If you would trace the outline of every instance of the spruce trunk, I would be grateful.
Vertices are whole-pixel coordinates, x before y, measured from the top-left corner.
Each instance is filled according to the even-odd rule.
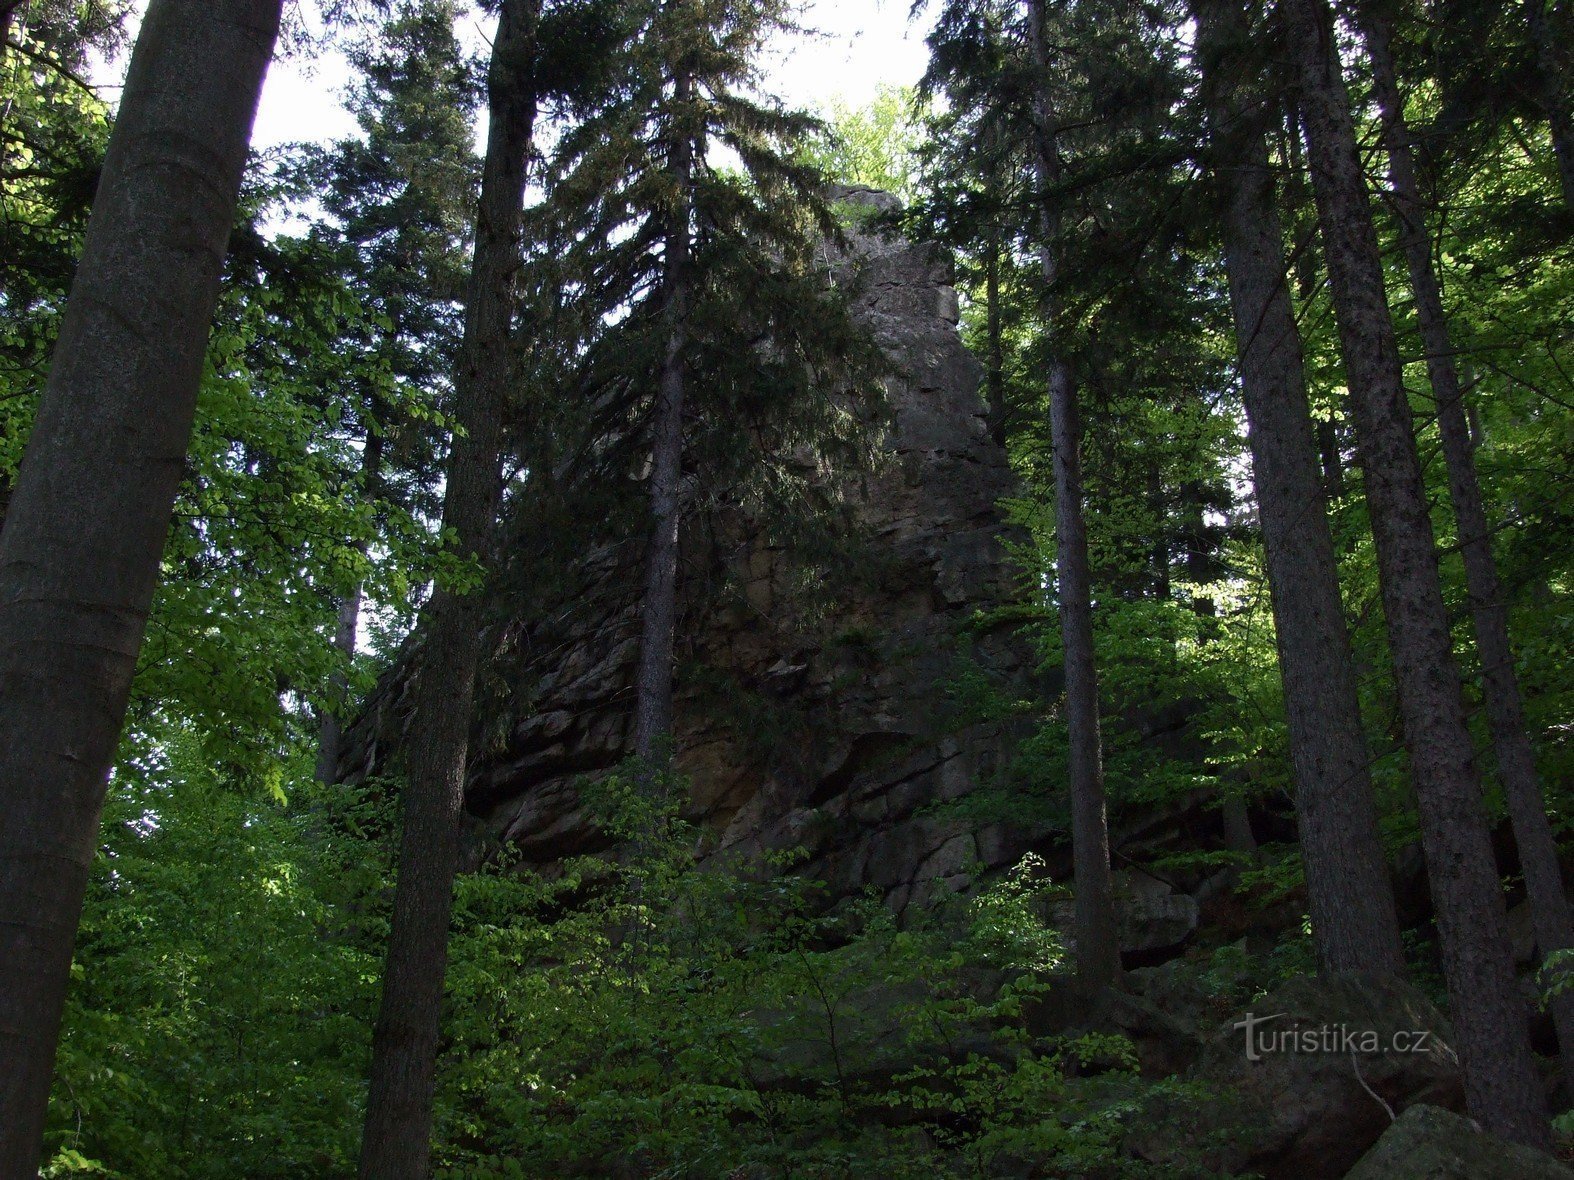
[[[1068,365],[1057,355],[1051,355],[1047,376],[1056,502],[1057,586],[1065,668],[1072,826],[1076,948],[1079,984],[1090,992],[1118,982],[1121,974],[1119,935],[1113,892],[1102,763],[1097,674],[1093,639],[1091,578],[1082,497],[1079,430],[1074,382]],[[1043,302],[1046,325],[1053,332],[1059,313],[1056,299],[1058,219],[1052,187],[1060,181],[1054,114],[1048,91],[1048,58],[1044,22],[1044,0],[1030,0],[1032,50],[1038,74],[1034,108],[1037,175],[1042,190],[1040,261],[1044,284]]]
[[[77,923],[98,838],[99,817],[189,443],[204,355],[261,84],[277,36],[281,0],[154,0],[143,20],[41,405],[0,537],[0,1177],[35,1176]]]
[[[1306,386],[1302,351],[1286,278],[1282,231],[1275,205],[1275,184],[1267,153],[1265,106],[1253,100],[1255,74],[1246,59],[1249,29],[1239,0],[1193,0],[1209,121],[1213,173],[1220,190],[1227,274],[1284,694],[1313,939],[1321,971],[1374,970],[1398,976],[1404,970],[1399,927],[1379,834],[1366,741]]]
[[[379,1014],[376,1022],[360,1173],[366,1180],[419,1180],[427,1175],[453,884],[459,861],[463,797],[475,677],[481,653],[481,591],[458,594],[438,585],[428,606],[409,741],[399,866]],[[486,555],[499,501],[503,417],[512,383],[511,336],[527,165],[536,110],[533,70],[540,0],[504,0],[488,75],[489,126],[456,392],[457,432],[448,459],[443,524],[465,555]]]
[[[1122,971],[1111,873],[1107,817],[1102,768],[1098,688],[1092,622],[1091,587],[1080,468],[1080,443],[1074,387],[1068,366],[1057,358],[1051,361],[1048,381],[1056,499],[1057,580],[1066,680],[1066,718],[1069,736],[1068,771],[1071,791],[1076,943],[1079,984],[1091,991],[1117,982]]]
[[[1565,208],[1574,214],[1574,111],[1570,107],[1568,21],[1566,0],[1555,0],[1550,17],[1546,10],[1546,0],[1524,0],[1527,24],[1539,78],[1537,99],[1547,120]]]
[[[1483,696],[1497,762],[1519,853],[1536,940],[1544,955],[1574,946],[1574,923],[1529,738],[1507,624],[1507,608],[1491,546],[1491,534],[1475,466],[1472,440],[1440,289],[1433,265],[1415,161],[1392,56],[1390,24],[1367,0],[1358,13],[1373,68],[1374,87],[1381,113],[1401,245],[1406,259],[1437,415],[1482,671]],[[1574,991],[1564,991],[1551,1002],[1566,1078],[1574,1078]]]
[[[987,357],[986,379],[988,394],[987,406],[990,435],[999,446],[1006,446],[1009,418],[1005,386],[1002,318],[1000,283],[1000,269],[1003,253],[1003,245],[998,227],[992,227],[986,245],[986,286],[985,290]]]
[[[1464,1072],[1469,1112],[1489,1130],[1507,1139],[1541,1146],[1550,1141],[1543,1089],[1530,1052],[1526,1009],[1515,978],[1502,891],[1497,876],[1439,578],[1435,540],[1394,330],[1383,284],[1382,261],[1326,0],[1281,0],[1288,42],[1296,56],[1301,110],[1374,540],[1389,642],[1418,808],[1444,969]]]
[[[669,157],[677,196],[665,232],[666,259],[664,324],[665,336],[652,429],[652,466],[650,480],[650,529],[644,568],[640,659],[636,681],[635,754],[650,766],[671,753],[663,744],[670,738],[673,719],[674,634],[676,625],[684,411],[684,352],[687,346],[687,330],[693,145],[686,133],[675,129]],[[680,112],[692,95],[692,78],[680,71],[674,85],[674,101]]]

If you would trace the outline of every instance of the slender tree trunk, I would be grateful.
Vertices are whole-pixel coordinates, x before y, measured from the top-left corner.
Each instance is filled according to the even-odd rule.
[[[335,671],[330,678],[329,700],[320,713],[318,733],[318,754],[314,776],[318,782],[328,785],[336,781],[342,749],[342,730],[339,718],[348,697],[349,677],[345,671]],[[359,583],[339,603],[333,645],[347,663],[353,659],[357,642],[359,617],[363,601],[363,589]]]
[[[1525,0],[1524,8],[1539,77],[1537,99],[1547,120],[1565,207],[1574,213],[1574,108],[1569,81],[1571,47],[1567,41],[1574,33],[1568,14],[1567,0],[1554,0],[1549,15],[1546,0]]]
[[[0,60],[3,60],[6,54],[5,46],[9,39],[15,13],[21,9],[28,0],[0,0]]]
[[[1356,10],[1373,67],[1375,90],[1382,116],[1400,238],[1408,268],[1437,414],[1482,669],[1483,694],[1496,756],[1522,866],[1536,939],[1544,955],[1574,946],[1574,923],[1525,721],[1507,622],[1507,605],[1498,576],[1483,499],[1474,462],[1472,436],[1432,256],[1412,146],[1391,51],[1391,29],[1387,19],[1367,0]],[[1574,1079],[1574,992],[1564,991],[1552,1004],[1566,1078]]]
[[[1081,985],[1090,991],[1119,981],[1121,972],[1120,951],[1110,863],[1108,827],[1102,768],[1098,689],[1092,623],[1091,583],[1082,499],[1079,422],[1069,366],[1057,358],[1051,361],[1048,383],[1056,494],[1057,581],[1066,675],[1066,711],[1068,727],[1078,974]]]
[[[434,1086],[453,887],[460,853],[460,828],[475,676],[481,653],[481,598],[479,591],[457,596],[439,584],[429,604],[410,736],[399,868],[380,1008],[376,1024],[360,1175],[367,1180],[419,1180],[427,1176]],[[503,416],[512,383],[511,336],[527,165],[537,104],[533,73],[540,0],[503,0],[488,77],[490,119],[456,393],[458,425],[448,462],[443,522],[466,554],[486,554],[499,502]]]
[[[1298,112],[1292,97],[1286,94],[1276,108],[1275,128],[1282,139],[1286,172],[1277,207],[1287,210],[1289,228],[1295,247],[1289,260],[1287,281],[1293,283],[1293,295],[1304,303],[1313,299],[1322,276],[1315,235],[1315,212],[1311,206],[1304,147]],[[1316,442],[1321,463],[1324,495],[1329,502],[1341,499],[1346,493],[1345,466],[1340,441],[1339,424],[1334,417],[1314,419]],[[1304,360],[1297,331],[1296,352],[1304,390]]]
[[[1056,501],[1057,584],[1065,666],[1074,874],[1076,939],[1079,983],[1090,991],[1119,982],[1121,972],[1119,937],[1110,866],[1108,826],[1102,769],[1098,689],[1093,638],[1091,576],[1083,511],[1079,424],[1071,369],[1057,353],[1050,358],[1047,377]],[[1060,180],[1054,112],[1048,92],[1048,53],[1045,36],[1044,0],[1029,0],[1033,57],[1040,74],[1034,105],[1036,164],[1042,195],[1040,260],[1044,283],[1044,316],[1052,331],[1060,313],[1056,299],[1058,216],[1054,206],[1058,198],[1047,191]]]
[[[674,130],[669,161],[678,195],[665,232],[666,268],[665,343],[653,423],[650,505],[651,523],[644,572],[641,648],[637,677],[635,755],[649,763],[667,754],[662,742],[670,737],[673,719],[673,669],[676,616],[685,373],[683,356],[687,343],[693,155],[692,141],[680,127]],[[679,112],[692,98],[692,77],[680,69],[675,82],[674,103]]]
[[[1004,446],[1007,438],[1008,412],[1006,401],[999,276],[1003,250],[999,228],[992,226],[986,246],[986,322],[987,356],[986,384],[988,397],[988,418],[991,436],[998,445]]]
[[[1173,587],[1170,565],[1171,560],[1170,541],[1168,530],[1166,499],[1162,482],[1162,474],[1155,459],[1146,474],[1146,497],[1148,509],[1157,523],[1155,539],[1150,550],[1150,559],[1154,567],[1155,591],[1158,600],[1167,602],[1173,599]]]
[[[1284,693],[1314,943],[1322,971],[1371,970],[1398,975],[1404,970],[1399,928],[1379,834],[1353,659],[1346,625],[1305,385],[1303,358],[1287,283],[1282,233],[1275,205],[1275,184],[1266,149],[1267,120],[1262,105],[1251,98],[1257,71],[1248,66],[1249,28],[1239,0],[1193,0],[1205,93],[1208,97],[1213,171],[1220,187],[1227,271]]]
[[[280,0],[153,0],[142,25],[45,391],[0,540],[0,1177],[35,1175],[70,964],[109,770],[119,737],[190,435],[206,345],[260,87],[278,30]]]
[[[1194,613],[1203,617],[1214,618],[1217,614],[1217,606],[1213,598],[1200,593],[1200,587],[1212,581],[1215,576],[1214,562],[1208,550],[1207,526],[1202,485],[1197,481],[1186,481],[1181,488],[1183,542],[1186,577],[1192,588],[1191,606]]]
[[[1309,232],[1309,224],[1315,222],[1315,214],[1310,208],[1306,160],[1298,112],[1292,99],[1287,94],[1282,100],[1282,121],[1281,128],[1286,177],[1280,200],[1287,210],[1290,231],[1296,246],[1291,256],[1289,273],[1294,285],[1294,293],[1303,303],[1312,299],[1321,277],[1314,235]],[[1338,436],[1329,423],[1329,439],[1336,441]],[[1332,450],[1336,461],[1338,454],[1336,445]]]
[[[341,754],[342,736],[340,716],[348,697],[349,677],[346,671],[337,671],[331,678],[329,700],[320,717],[318,757],[315,776],[318,781],[327,784],[335,781]],[[344,659],[346,666],[353,660],[357,644],[359,619],[363,601],[363,586],[359,581],[340,603],[336,624],[334,646]],[[375,503],[378,493],[384,444],[383,436],[374,424],[369,424],[363,441],[361,479],[362,496],[369,502]],[[369,397],[368,420],[372,418],[376,400]],[[357,548],[364,556],[368,546],[363,542]]]
[[[1288,42],[1297,57],[1300,105],[1306,128],[1312,176],[1373,531],[1385,617],[1418,807],[1445,973],[1464,1071],[1469,1110],[1488,1130],[1512,1140],[1544,1146],[1549,1140],[1543,1089],[1530,1053],[1526,1012],[1516,982],[1503,898],[1495,867],[1440,583],[1435,541],[1393,325],[1384,290],[1381,257],[1326,0],[1281,0]]]
[[[1329,500],[1341,498],[1345,492],[1344,465],[1339,444],[1337,423],[1330,419],[1321,419],[1316,422],[1317,444],[1322,465],[1323,485],[1326,496]]]

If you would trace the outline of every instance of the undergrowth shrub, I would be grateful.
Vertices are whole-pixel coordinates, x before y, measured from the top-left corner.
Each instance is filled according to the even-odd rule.
[[[451,1180],[497,1176],[765,1177],[1114,1176],[1147,1174],[1122,1146],[1149,1101],[1181,1088],[1140,1078],[1132,1045],[1120,1036],[1040,1037],[1026,1019],[1036,996],[1055,983],[1065,956],[1044,916],[1051,884],[1034,858],[978,894],[899,921],[872,897],[823,910],[813,884],[785,872],[792,856],[778,857],[768,876],[694,861],[695,833],[676,819],[682,785],[630,772],[590,787],[587,802],[634,851],[620,857],[575,859],[550,879],[503,863],[460,884],[450,985],[453,1017],[442,1076],[441,1175]]]

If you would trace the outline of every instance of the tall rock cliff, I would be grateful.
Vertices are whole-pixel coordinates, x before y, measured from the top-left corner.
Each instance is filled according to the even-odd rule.
[[[960,341],[949,259],[940,249],[857,227],[834,265],[858,300],[858,313],[889,357],[887,463],[850,491],[860,539],[857,558],[830,572],[779,546],[741,506],[685,533],[675,732],[675,762],[693,783],[685,814],[702,828],[705,851],[753,858],[774,850],[804,849],[803,872],[841,897],[873,885],[898,909],[964,883],[969,866],[999,867],[1022,854],[1029,834],[970,822],[944,806],[991,782],[1006,761],[1012,737],[1003,723],[971,716],[963,683],[1013,690],[1027,673],[1024,650],[987,613],[1014,600],[1016,576],[1005,559],[999,499],[1014,489],[1005,454],[987,430],[977,364]],[[482,746],[467,793],[468,808],[491,833],[537,864],[610,844],[580,800],[580,782],[615,765],[630,752],[637,623],[638,549],[626,544],[593,548],[578,562],[569,588],[500,630]],[[404,688],[392,678],[375,694],[348,747],[342,775],[353,778],[379,767],[397,738]],[[889,209],[895,199],[866,189],[846,189],[838,198],[867,212]]]

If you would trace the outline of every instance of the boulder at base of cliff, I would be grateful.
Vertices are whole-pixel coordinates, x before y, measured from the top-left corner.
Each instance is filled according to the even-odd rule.
[[[1296,1180],[1342,1177],[1388,1128],[1393,1116],[1420,1102],[1459,1109],[1464,1101],[1461,1076],[1445,1018],[1419,991],[1401,981],[1374,975],[1353,973],[1291,980],[1218,1028],[1189,1075],[1206,1090],[1216,1108],[1207,1118],[1209,1140],[1185,1125],[1155,1125],[1136,1146],[1141,1155],[1161,1164],[1201,1155],[1209,1166],[1229,1174],[1245,1172]]]
[[[1574,1171],[1533,1148],[1507,1142],[1480,1131],[1471,1120],[1428,1103],[1409,1106],[1347,1175],[1347,1180],[1574,1180]]]

